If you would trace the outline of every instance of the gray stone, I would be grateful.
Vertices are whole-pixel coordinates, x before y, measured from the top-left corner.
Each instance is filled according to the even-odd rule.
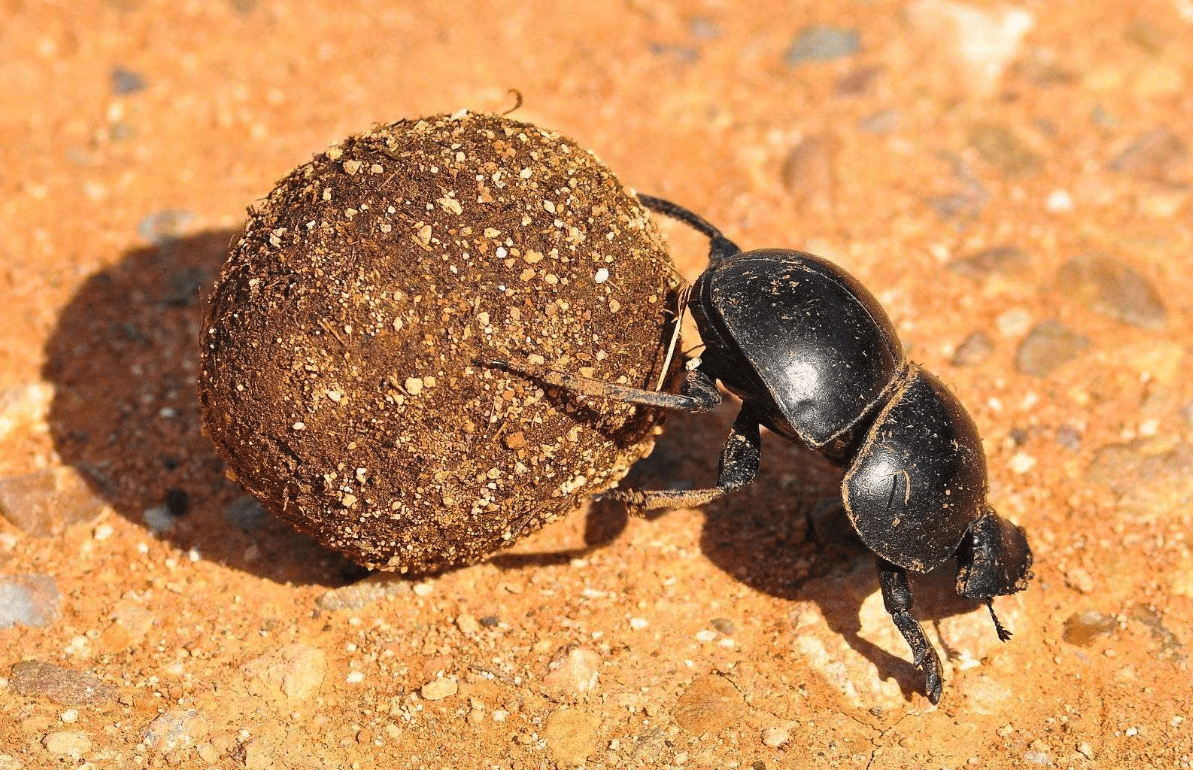
[[[143,519],[147,526],[154,532],[160,534],[166,533],[170,531],[174,528],[177,518],[166,505],[160,505],[146,509],[143,513]]]
[[[111,90],[114,95],[123,96],[139,92],[147,87],[146,81],[139,73],[122,67],[117,66],[112,69],[110,74],[111,80]]]
[[[224,513],[225,518],[232,524],[245,532],[251,532],[256,530],[267,520],[269,515],[256,499],[247,495],[236,498],[229,504]]]
[[[93,493],[86,479],[71,467],[58,467],[15,476],[0,477],[0,514],[25,533],[38,537],[48,537],[58,533],[71,524],[92,520],[104,510],[105,503]]]
[[[825,25],[811,25],[800,31],[787,50],[785,60],[789,67],[812,61],[829,61],[849,56],[859,51],[861,47],[859,35],[856,30]]]
[[[1188,158],[1187,144],[1176,134],[1167,128],[1158,128],[1140,134],[1108,164],[1110,170],[1147,181],[1164,182],[1176,181],[1180,170]]]
[[[1015,246],[1001,245],[988,248],[954,259],[947,264],[948,269],[964,277],[976,280],[983,280],[996,275],[1008,276],[1025,274],[1031,265],[1027,253]]]
[[[968,335],[955,349],[952,359],[953,365],[962,367],[979,365],[989,359],[995,349],[992,339],[985,333],[981,331],[975,331]]]
[[[0,576],[0,629],[5,629],[17,624],[33,627],[47,627],[57,620],[60,614],[61,595],[53,579],[47,575],[33,574]]]
[[[1044,321],[1033,328],[1021,343],[1016,353],[1016,367],[1019,371],[1039,377],[1046,377],[1064,364],[1080,356],[1090,345],[1089,339],[1073,331],[1056,321]]]
[[[1163,329],[1167,324],[1167,314],[1159,293],[1150,281],[1127,265],[1106,256],[1091,254],[1074,258],[1061,267],[1057,279],[1063,291],[1074,296],[1093,311],[1126,323],[1146,329]]]
[[[156,245],[166,243],[179,237],[184,234],[186,228],[193,219],[193,214],[187,210],[165,209],[148,215],[142,219],[137,228],[138,234],[147,241]]]
[[[386,597],[402,595],[411,591],[410,581],[396,573],[375,572],[355,584],[330,590],[319,597],[316,602],[319,608],[330,611],[356,610]],[[485,617],[480,622],[485,625]]]
[[[30,697],[45,697],[59,704],[68,706],[101,705],[115,700],[118,691],[92,674],[37,661],[25,661],[13,665],[10,676],[10,686],[19,694]]]

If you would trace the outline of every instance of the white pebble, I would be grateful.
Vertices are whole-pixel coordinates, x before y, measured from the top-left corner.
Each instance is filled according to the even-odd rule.
[[[1023,452],[1018,452],[1010,458],[1010,466],[1013,471],[1018,474],[1024,474],[1031,470],[1036,464],[1036,459],[1032,456]]]
[[[648,625],[648,621],[643,618],[634,617],[630,619],[629,623],[633,630],[640,630],[646,628]]]
[[[355,684],[359,683],[365,679],[363,672],[357,671],[352,671],[347,675],[346,679],[347,683],[351,684]]]
[[[1049,194],[1044,205],[1049,212],[1058,213],[1069,212],[1073,210],[1074,206],[1073,201],[1069,193],[1062,189],[1056,189]]]
[[[60,717],[61,721],[65,723],[73,723],[77,721],[80,713],[75,709],[68,709],[61,714]]]
[[[610,274],[607,268],[600,268],[596,273],[594,277],[595,282],[599,284],[603,283],[608,280]]]

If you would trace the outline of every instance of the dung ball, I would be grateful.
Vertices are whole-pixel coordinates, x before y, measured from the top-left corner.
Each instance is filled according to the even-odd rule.
[[[597,158],[560,133],[494,115],[458,113],[379,126],[337,144],[287,175],[249,217],[215,287],[204,327],[199,392],[207,431],[235,478],[272,513],[363,566],[420,573],[468,563],[493,553],[613,485],[650,449],[661,411],[572,394],[477,362],[494,357],[567,371],[604,381],[658,390],[677,365],[673,351],[680,279],[647,213]]]

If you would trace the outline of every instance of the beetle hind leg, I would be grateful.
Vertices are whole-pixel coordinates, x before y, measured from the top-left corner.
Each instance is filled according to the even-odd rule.
[[[879,572],[881,589],[885,608],[912,651],[915,666],[925,674],[926,695],[933,704],[939,703],[942,693],[943,672],[940,660],[935,650],[928,641],[921,625],[910,612],[914,602],[906,571],[896,565],[878,557],[876,561]]]

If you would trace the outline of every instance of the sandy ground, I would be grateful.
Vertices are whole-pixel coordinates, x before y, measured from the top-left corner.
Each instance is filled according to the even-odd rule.
[[[1193,135],[1193,7],[1185,0],[1002,5],[934,0],[824,4],[693,2],[310,3],[261,0],[198,3],[5,1],[0,16],[0,564],[0,767],[435,768],[1123,767],[1189,768],[1193,762],[1193,569],[1189,505],[1193,496],[1193,388],[1186,375],[1193,335],[1189,137]],[[630,186],[678,200],[712,219],[744,247],[798,247],[836,259],[877,293],[913,357],[954,387],[984,434],[994,506],[1027,529],[1037,558],[1034,583],[996,606],[1016,636],[1000,645],[983,609],[951,598],[951,566],[915,580],[918,614],[945,660],[945,698],[934,707],[883,609],[872,564],[834,505],[839,479],[825,463],[768,437],[762,477],[752,488],[710,508],[630,521],[616,505],[587,507],[485,563],[419,581],[372,576],[265,516],[237,489],[201,432],[194,386],[204,299],[250,204],[329,143],[379,122],[457,110],[505,111],[515,87],[526,98],[516,117],[561,130],[596,152]],[[671,418],[657,449],[630,477],[645,488],[709,483],[733,413],[729,407],[708,416]],[[701,239],[664,223],[680,271],[694,279],[705,261]]]

